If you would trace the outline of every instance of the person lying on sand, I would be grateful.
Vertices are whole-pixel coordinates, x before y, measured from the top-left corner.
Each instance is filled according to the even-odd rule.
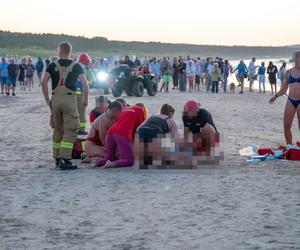
[[[136,130],[144,121],[147,117],[147,110],[145,106],[138,103],[137,105],[124,108],[121,113],[118,117],[116,122],[108,131],[106,137],[106,151],[104,159],[97,161],[96,166],[104,168],[119,167],[128,167],[134,165],[133,141]],[[115,161],[116,155],[117,148],[118,149],[119,159]]]
[[[86,142],[86,150],[87,158],[82,163],[89,163],[92,159],[96,159],[103,158],[105,154],[105,150],[106,144],[105,138],[108,130],[115,122],[117,118],[122,111],[123,106],[120,102],[114,101],[108,105],[108,110],[97,118],[91,125]]]
[[[173,117],[175,110],[172,106],[168,104],[163,104],[160,110],[160,113],[152,116],[143,123],[140,126],[137,130],[137,139],[135,145],[135,149],[136,157],[139,161],[140,168],[143,168],[144,165],[148,165],[157,164],[157,161],[161,159],[161,153],[166,149],[162,149],[161,138],[166,136],[166,134],[170,133],[172,139],[178,138],[178,129]]]

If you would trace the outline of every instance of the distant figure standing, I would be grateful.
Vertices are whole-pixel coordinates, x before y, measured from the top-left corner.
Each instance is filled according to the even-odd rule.
[[[26,90],[25,87],[25,76],[26,66],[27,68],[26,63],[26,58],[24,58],[21,60],[21,64],[19,64],[19,73],[18,80],[20,85],[20,89],[21,91],[25,91]]]
[[[149,66],[151,71],[155,76],[158,83],[160,80],[161,74],[160,76],[161,72],[160,65],[157,61],[155,56],[150,63]]]
[[[195,64],[195,91],[200,91],[200,83],[203,72],[203,64],[200,57],[198,57]]]
[[[213,62],[211,58],[209,58],[209,59],[206,70],[207,70],[207,81],[206,86],[206,90],[208,93],[210,89],[212,84],[211,74],[213,67]]]
[[[38,57],[38,60],[35,67],[37,72],[37,74],[39,81],[39,86],[41,85],[42,75],[44,68],[44,64],[42,59],[40,58],[42,57]]]
[[[138,67],[141,66],[141,62],[138,58],[137,56],[134,62],[134,66]]]
[[[179,73],[179,65],[177,57],[174,57],[173,64],[173,73],[172,77],[173,81],[173,89],[178,89]]]
[[[2,61],[0,65],[0,69],[1,85],[1,94],[4,94],[4,89],[5,87],[8,83],[8,63],[6,62],[6,58],[4,57],[2,57]]]
[[[179,67],[178,65],[179,73],[179,89],[181,92],[185,92],[186,90],[187,79],[186,76],[186,65],[181,57],[180,59],[179,57]]]
[[[161,71],[160,75],[162,76],[162,81],[163,81],[162,85],[160,89],[160,91],[161,93],[163,89],[165,92],[169,92],[169,83],[171,79],[172,71],[172,67],[170,63],[167,58],[168,57],[163,57],[163,61],[161,65]]]
[[[211,73],[212,87],[212,93],[218,93],[219,82],[221,78],[221,71],[218,65],[218,63],[214,63],[213,68]]]
[[[195,68],[193,60],[189,60],[187,65],[186,68],[186,73],[189,85],[189,91],[192,92],[193,92],[194,88],[195,74]]]
[[[271,90],[272,94],[270,95],[274,95],[274,91],[275,89],[275,95],[277,92],[277,80],[276,76],[278,72],[278,70],[276,66],[277,65],[274,65],[272,61],[270,61],[267,69],[267,74],[269,75],[268,79],[269,77],[269,82],[271,86]],[[273,89],[274,86],[274,90]]]
[[[255,63],[256,59],[257,58],[253,57],[249,64],[248,68],[249,80],[249,91],[252,92],[253,92],[252,87],[255,80],[256,68],[259,66],[255,66]]]
[[[265,73],[266,71],[265,64],[266,63],[262,62],[260,68],[259,66],[258,72],[259,88],[259,93],[262,93],[261,90],[261,84],[263,87],[263,92],[264,94],[265,92]]]
[[[12,96],[15,96],[15,90],[17,78],[19,71],[19,66],[16,64],[14,59],[10,59],[10,63],[8,67],[8,72],[9,80],[7,85],[6,92],[9,97],[10,93],[10,88],[12,91]]]
[[[31,88],[34,88],[34,83],[33,79],[34,75],[35,67],[32,63],[32,59],[29,57],[26,69],[26,84],[29,91],[31,91]]]
[[[241,94],[243,94],[244,86],[244,80],[247,74],[248,73],[247,68],[243,60],[242,59],[238,65],[234,71],[233,69],[233,72],[237,71],[238,72],[237,77],[239,84],[241,87],[240,95]]]
[[[51,62],[48,57],[45,61],[46,67],[46,69]]]
[[[283,87],[285,74],[286,74],[286,62],[283,62],[282,65],[279,70],[278,75],[279,80],[280,78],[281,84],[281,88]]]
[[[125,59],[122,63],[123,64],[127,64],[130,68],[134,67],[134,64],[130,59],[128,55],[127,56],[126,54]]]
[[[232,71],[232,67],[227,59],[225,59],[223,67],[223,90],[225,94],[227,91],[228,78],[231,71]]]

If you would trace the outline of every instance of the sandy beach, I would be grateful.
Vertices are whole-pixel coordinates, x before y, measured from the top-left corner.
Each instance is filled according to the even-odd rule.
[[[33,92],[17,93],[17,98],[0,96],[0,234],[0,249],[248,249],[300,249],[300,162],[278,161],[268,161],[251,164],[238,154],[239,149],[254,144],[264,147],[275,147],[279,144],[284,144],[282,118],[286,97],[280,97],[274,105],[267,104],[271,94],[249,93],[247,89],[243,95],[205,93],[203,87],[201,93],[179,93],[173,90],[169,93],[158,93],[156,97],[126,98],[129,103],[144,102],[152,113],[156,112],[163,103],[172,104],[176,109],[175,118],[182,132],[181,112],[184,102],[189,99],[199,100],[203,107],[211,112],[216,125],[222,136],[221,146],[225,153],[225,160],[222,165],[197,170],[183,171],[116,169],[101,170],[81,165],[78,170],[66,172],[55,170],[51,154],[51,130],[49,126],[49,112],[43,100],[40,89],[36,87]],[[299,140],[299,131],[295,120],[293,127],[294,141]],[[91,93],[88,112],[93,108],[95,94]]]

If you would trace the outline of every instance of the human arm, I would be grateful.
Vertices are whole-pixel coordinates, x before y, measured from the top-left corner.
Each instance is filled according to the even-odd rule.
[[[279,97],[283,95],[287,92],[288,88],[288,77],[290,73],[290,70],[288,70],[285,75],[284,80],[283,86],[282,87],[277,94],[274,95],[269,101],[270,104],[274,104],[275,100]]]
[[[98,124],[99,138],[105,148],[106,145],[106,137],[108,129],[109,129],[108,122],[107,118],[103,115],[101,115],[101,117],[99,119]]]
[[[41,85],[42,85],[42,89],[43,95],[47,105],[50,109],[51,111],[51,108],[49,96],[48,86],[48,82],[50,78],[50,74],[47,72],[45,72]]]

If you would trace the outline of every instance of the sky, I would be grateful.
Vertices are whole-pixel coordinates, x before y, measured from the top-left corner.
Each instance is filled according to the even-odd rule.
[[[0,29],[21,32],[48,33],[78,35],[88,37],[101,36],[112,40],[135,41],[151,41],[196,44],[222,45],[275,46],[300,44],[300,0],[294,0],[211,0],[104,0],[72,0],[37,0],[26,0],[25,2],[17,1],[1,1],[1,18]]]

